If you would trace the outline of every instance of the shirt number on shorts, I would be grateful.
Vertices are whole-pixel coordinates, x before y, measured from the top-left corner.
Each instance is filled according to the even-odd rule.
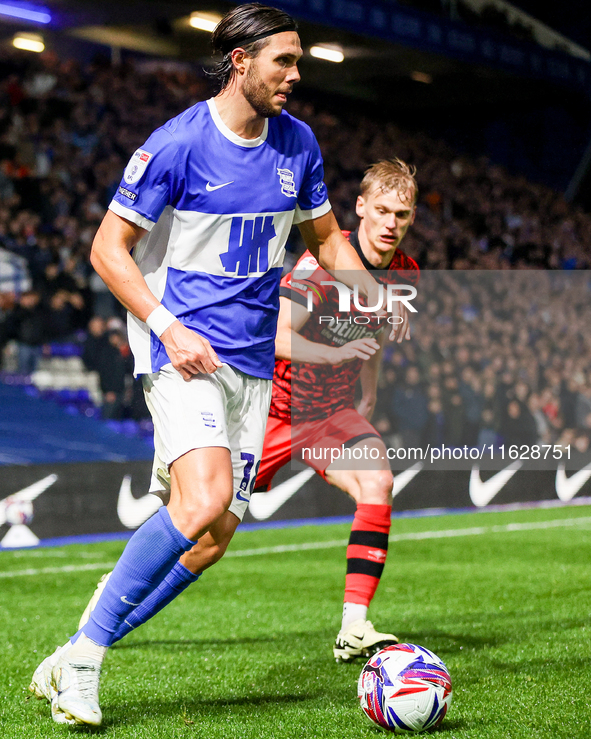
[[[239,487],[241,491],[246,492],[250,487],[249,494],[252,494],[260,465],[260,460],[258,461],[251,481],[251,474],[255,459],[255,455],[248,453],[241,453],[241,459],[246,461],[245,462],[243,477]],[[236,496],[240,501],[248,502],[249,498],[244,497],[237,491]]]

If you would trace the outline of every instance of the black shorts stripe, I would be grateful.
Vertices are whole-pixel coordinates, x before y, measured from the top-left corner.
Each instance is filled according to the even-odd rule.
[[[381,439],[380,435],[377,431],[374,433],[370,432],[366,432],[358,435],[350,439],[343,444],[344,448],[348,448],[353,446],[359,442],[367,438],[377,438]]]
[[[347,559],[347,567],[346,574],[360,574],[372,576],[377,578],[381,577],[384,567],[384,563],[379,563],[363,559],[355,558]]]
[[[350,545],[359,545],[388,550],[388,534],[379,532],[363,531],[359,530],[351,531],[349,542]]]

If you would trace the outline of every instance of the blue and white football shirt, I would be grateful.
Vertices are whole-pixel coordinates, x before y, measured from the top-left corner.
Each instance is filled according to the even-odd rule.
[[[323,179],[323,162],[316,139],[308,126],[286,113],[266,121],[260,138],[250,140],[239,137],[223,123],[212,99],[191,107],[156,130],[132,157],[109,209],[150,232],[134,248],[134,257],[152,293],[185,325],[208,339],[221,360],[252,376],[271,379],[274,367],[274,344],[279,303],[279,284],[284,256],[284,249],[292,224],[322,216],[331,209]],[[143,322],[128,313],[129,336],[137,374],[155,372],[170,361],[162,344]]]

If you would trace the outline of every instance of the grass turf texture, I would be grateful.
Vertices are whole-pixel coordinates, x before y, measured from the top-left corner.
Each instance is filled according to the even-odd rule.
[[[330,649],[339,627],[348,526],[340,525],[237,533],[231,552],[278,545],[343,541],[327,548],[225,558],[164,611],[109,652],[104,665],[101,692],[104,725],[97,730],[54,725],[45,702],[25,699],[35,665],[76,630],[77,620],[102,570],[108,570],[124,546],[121,542],[0,553],[0,630],[2,637],[0,683],[0,737],[24,739],[93,733],[118,739],[168,738],[271,739],[298,737],[375,738],[379,736],[362,715],[356,697],[356,682],[363,663],[336,665]],[[369,613],[377,627],[435,651],[446,663],[455,685],[452,708],[436,735],[446,739],[528,739],[541,738],[588,739],[591,735],[588,685],[591,673],[589,552],[591,545],[591,508],[570,508],[403,519],[393,521],[392,534],[397,537],[419,532],[487,527],[488,533],[393,541],[382,583]],[[2,578],[2,572],[94,564],[98,569]],[[570,525],[505,531],[506,524],[551,521],[581,519]]]

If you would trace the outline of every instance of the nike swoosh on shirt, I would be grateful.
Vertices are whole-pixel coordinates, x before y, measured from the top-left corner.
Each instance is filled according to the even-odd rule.
[[[223,183],[215,186],[210,184],[210,182],[207,182],[206,187],[206,191],[211,192],[217,190],[226,186],[233,183],[235,181],[228,181],[230,182]]]
[[[469,484],[469,495],[474,505],[478,507],[485,507],[496,496],[523,464],[522,461],[516,461],[494,475],[485,482],[481,481],[480,474],[478,465],[473,466],[471,473]]]
[[[591,476],[591,464],[587,465],[577,472],[567,478],[565,471],[565,466],[562,462],[557,469],[555,486],[557,495],[560,500],[564,502],[570,501],[578,492],[588,480]]]
[[[156,496],[149,493],[138,499],[134,498],[131,491],[131,475],[125,475],[122,481],[119,493],[117,505],[117,514],[122,524],[128,528],[133,529],[137,528],[158,510],[162,504],[162,500]]]

